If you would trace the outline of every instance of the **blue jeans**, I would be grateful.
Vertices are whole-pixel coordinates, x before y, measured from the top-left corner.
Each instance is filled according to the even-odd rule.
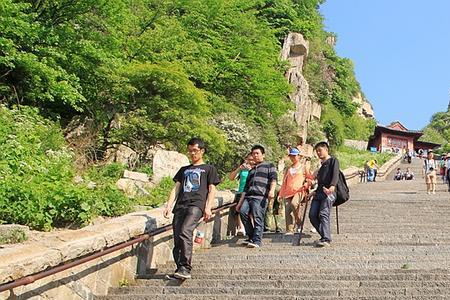
[[[372,182],[375,181],[375,170],[370,168],[369,168],[367,172],[368,173],[367,176],[367,180],[368,182]]]
[[[254,199],[250,198],[245,198],[240,211],[241,220],[244,226],[249,239],[254,243],[261,246],[262,238],[264,227],[264,221],[268,203],[267,199],[259,200]],[[249,216],[250,212],[253,215],[254,225],[252,223]]]
[[[335,199],[335,194],[328,196],[324,192],[319,192],[312,200],[310,209],[309,214],[310,221],[321,237],[320,241],[325,241],[330,242],[332,241],[331,237],[330,220],[331,209]]]

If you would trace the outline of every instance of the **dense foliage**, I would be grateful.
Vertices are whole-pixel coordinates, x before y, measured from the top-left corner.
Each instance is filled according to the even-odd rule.
[[[91,169],[83,176],[98,183],[94,190],[73,183],[73,155],[66,149],[61,130],[75,117],[88,118],[94,122],[92,138],[93,159],[101,159],[112,145],[125,144],[138,153],[142,169],[149,149],[158,144],[174,150],[184,150],[186,141],[193,135],[202,137],[209,144],[208,159],[223,172],[229,171],[245,154],[253,143],[261,143],[267,148],[268,159],[276,159],[284,153],[283,145],[293,142],[296,126],[286,114],[293,106],[286,96],[293,90],[283,75],[288,65],[278,59],[282,42],[289,31],[301,32],[310,42],[310,55],[305,66],[305,75],[316,98],[324,107],[323,122],[310,124],[310,142],[327,138],[338,147],[344,138],[363,139],[369,137],[373,124],[355,115],[356,106],[352,99],[361,90],[354,76],[352,61],[337,56],[332,46],[324,42],[331,34],[324,31],[318,7],[325,0],[88,0],[3,0],[0,9],[0,99],[2,118],[1,175],[4,182],[0,190],[1,221],[27,223],[37,228],[48,228],[73,222],[83,224],[98,214],[113,215],[127,209],[128,203],[113,187],[113,180],[118,173],[117,166]],[[169,188],[168,183],[155,192],[147,204],[153,205],[154,199]]]
[[[444,153],[450,153],[450,104],[447,112],[439,112],[433,115],[430,123],[424,130],[424,134],[421,139],[421,140],[429,142],[438,143],[442,145],[441,149],[439,149],[439,152]]]
[[[33,228],[47,230],[55,226],[80,225],[86,224],[93,218],[99,215],[111,216],[123,214],[129,210],[129,200],[120,192],[116,189],[114,184],[117,179],[117,173],[111,175],[106,172],[115,166],[110,166],[102,172],[101,181],[96,181],[97,185],[89,187],[87,181],[78,184],[74,183],[73,160],[72,153],[64,147],[65,143],[59,127],[55,123],[40,117],[36,110],[24,107],[20,109],[8,109],[0,105],[0,222],[27,224]],[[106,178],[113,178],[109,182]]]

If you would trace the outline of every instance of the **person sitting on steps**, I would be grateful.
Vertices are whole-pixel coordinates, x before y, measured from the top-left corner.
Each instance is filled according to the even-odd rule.
[[[404,179],[404,175],[400,168],[397,168],[397,170],[395,174],[393,179],[396,181],[399,181]]]
[[[404,179],[407,180],[413,180],[415,179],[414,174],[409,168],[407,168],[404,174]]]

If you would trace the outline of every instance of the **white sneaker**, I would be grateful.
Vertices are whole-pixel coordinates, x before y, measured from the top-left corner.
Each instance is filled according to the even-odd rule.
[[[436,193],[437,192],[433,191],[432,194],[435,195]]]
[[[313,226],[310,230],[310,232],[315,233],[317,233],[317,231]]]
[[[326,241],[318,241],[314,246],[318,248],[329,247],[331,246],[330,242]]]
[[[245,230],[239,230],[236,232],[236,236],[245,236],[246,234],[245,235]]]
[[[247,248],[258,248],[261,247],[257,244],[250,242],[247,244]]]
[[[251,240],[249,239],[247,239],[241,242],[241,244],[245,246],[247,246],[250,242],[251,244]]]

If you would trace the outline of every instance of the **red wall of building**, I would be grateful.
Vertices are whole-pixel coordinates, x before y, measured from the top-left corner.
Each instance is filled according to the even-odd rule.
[[[396,148],[400,149],[401,150],[404,148],[411,150],[414,149],[414,138],[412,137],[408,137],[400,136],[392,134],[382,133],[381,136],[381,142],[380,140],[381,147],[381,151],[385,151],[389,149]]]

